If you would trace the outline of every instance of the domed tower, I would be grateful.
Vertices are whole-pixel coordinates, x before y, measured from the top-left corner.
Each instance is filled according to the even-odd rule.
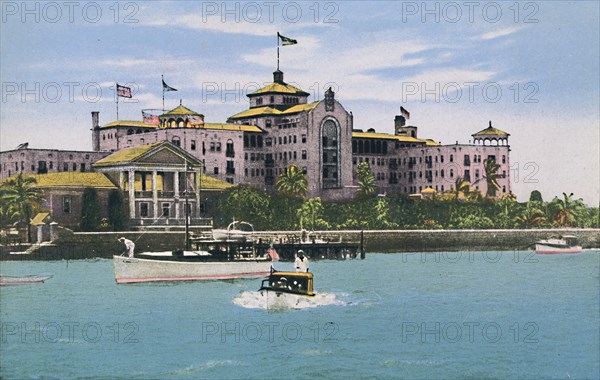
[[[159,128],[197,128],[204,125],[204,115],[196,112],[184,106],[180,102],[179,106],[159,116]]]
[[[492,127],[492,123],[490,120],[487,128],[473,134],[474,144],[478,145],[482,145],[509,146],[508,139],[510,134],[496,128]]]

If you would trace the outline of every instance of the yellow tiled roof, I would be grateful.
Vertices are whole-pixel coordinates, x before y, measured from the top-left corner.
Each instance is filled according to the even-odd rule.
[[[171,110],[164,113],[164,115],[195,115],[199,116],[202,115],[182,105],[179,105],[179,106]]]
[[[35,179],[36,183],[31,186],[35,188],[71,187],[83,187],[106,188],[117,188],[105,174],[96,172],[51,172],[43,174],[24,174],[23,177],[30,177]],[[14,175],[2,181],[3,182],[11,178],[13,178],[17,175]]]
[[[353,132],[352,135],[353,138],[361,138],[376,139],[380,139],[395,140],[403,142],[408,142],[423,143],[427,141],[408,136],[393,135],[389,134],[373,132]]]
[[[157,142],[152,144],[138,146],[121,150],[114,153],[98,161],[93,165],[97,167],[108,166],[120,163],[126,162],[130,162],[140,157],[152,149],[163,143],[164,142]]]
[[[320,101],[316,101],[306,104],[298,104],[290,107],[284,110],[280,110],[276,108],[268,106],[252,108],[241,112],[230,117],[230,119],[252,117],[252,116],[273,115],[284,115],[296,113],[305,112],[310,110],[314,108],[318,105]]]
[[[107,124],[101,127],[101,128],[105,128],[118,126],[135,127],[152,128],[156,128],[156,125],[142,122],[140,121],[118,120]]]
[[[201,177],[201,189],[208,190],[224,190],[234,186],[234,185],[229,183],[204,174],[202,174]]]
[[[436,189],[435,191],[434,189],[430,187],[426,187],[425,189],[421,190],[421,193],[436,193]]]
[[[302,95],[308,94],[307,93],[296,87],[289,84],[276,83],[272,83],[264,87],[249,94],[249,96],[253,95],[257,95],[267,93],[282,93]]]
[[[197,128],[201,129],[222,130],[238,131],[251,132],[262,132],[262,129],[257,126],[251,125],[230,124],[214,123],[206,123],[197,127]]]
[[[472,136],[489,135],[509,136],[510,134],[508,133],[493,127],[489,127],[473,134],[472,135]]]
[[[275,108],[267,106],[262,107],[252,108],[229,117],[230,119],[239,118],[249,117],[261,115],[280,115],[282,112]]]
[[[425,139],[426,146],[441,146],[441,144],[437,142],[432,139]]]
[[[49,213],[48,213],[42,212],[44,213],[39,213],[31,220],[30,224],[33,225],[44,225],[44,219],[49,216]]]

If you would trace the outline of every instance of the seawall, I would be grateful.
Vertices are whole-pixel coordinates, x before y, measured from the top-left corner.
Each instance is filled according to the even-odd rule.
[[[600,229],[533,229],[531,230],[397,230],[363,231],[365,249],[367,253],[425,252],[446,251],[506,251],[531,249],[534,242],[548,237],[568,234],[577,236],[584,248],[600,248]],[[56,243],[35,248],[31,254],[10,255],[11,247],[3,247],[0,256],[0,260],[47,260],[103,258],[109,258],[124,251],[124,247],[117,239],[123,236],[135,242],[137,251],[170,251],[182,247],[184,240],[184,233],[180,231],[142,231],[120,232],[75,233],[63,228]],[[314,235],[336,242],[341,237],[343,241],[360,242],[361,231],[314,231]],[[272,239],[284,240],[293,237],[299,238],[302,234],[297,231],[256,231],[256,236],[265,240]]]

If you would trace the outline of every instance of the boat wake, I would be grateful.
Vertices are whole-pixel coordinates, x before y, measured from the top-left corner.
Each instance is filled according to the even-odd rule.
[[[319,293],[312,297],[299,296],[285,293],[277,295],[275,292],[257,291],[245,291],[233,299],[233,303],[244,308],[254,309],[275,310],[304,309],[313,308],[330,305],[343,305],[347,303],[337,299],[335,293]]]

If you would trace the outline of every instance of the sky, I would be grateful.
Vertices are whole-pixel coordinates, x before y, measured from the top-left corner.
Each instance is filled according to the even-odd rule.
[[[512,190],[521,202],[527,200],[531,191],[540,189],[545,201],[569,192],[591,205],[598,205],[600,196],[600,3],[596,1],[472,2],[375,1],[229,2],[215,1],[41,2],[1,1],[0,39],[2,98],[0,104],[0,151],[9,150],[26,141],[31,148],[91,150],[91,111],[100,111],[100,124],[116,121],[115,82],[132,87],[133,99],[119,98],[119,120],[141,120],[141,109],[162,109],[162,74],[166,83],[179,91],[165,93],[165,108],[172,109],[182,101],[185,106],[205,115],[206,122],[225,122],[227,117],[248,108],[246,94],[272,81],[272,73],[277,67],[277,31],[299,43],[280,47],[280,66],[286,81],[312,94],[308,101],[322,99],[327,88],[332,87],[337,100],[354,115],[354,128],[393,134],[395,117],[402,106],[410,112],[408,124],[419,126],[419,138],[431,138],[446,144],[470,142],[472,134],[491,125],[510,133]]]

